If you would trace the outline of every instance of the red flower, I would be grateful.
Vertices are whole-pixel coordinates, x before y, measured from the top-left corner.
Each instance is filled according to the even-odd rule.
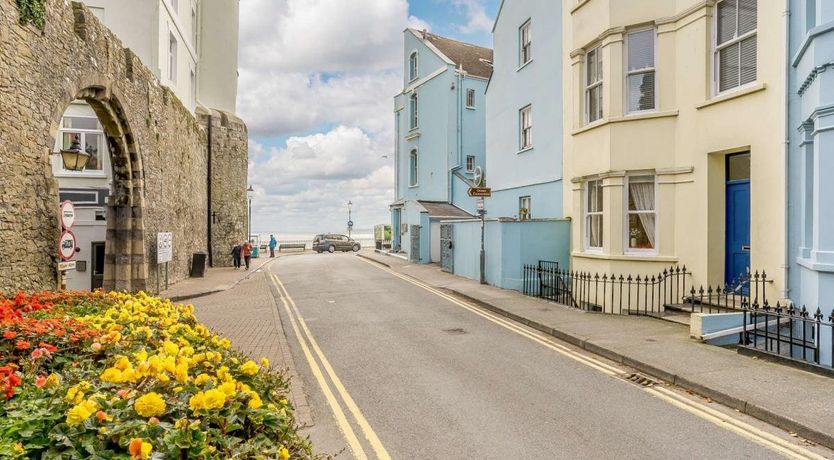
[[[17,337],[17,333],[13,331],[9,330],[8,330],[4,332],[3,337],[6,339],[12,340],[16,338]]]
[[[39,388],[43,387],[46,383],[47,382],[47,378],[46,377],[42,375],[38,375],[35,381],[35,385],[38,389]]]
[[[16,348],[20,350],[24,350],[29,349],[31,345],[28,341],[21,340],[16,343]]]
[[[31,353],[31,357],[34,359],[38,359],[42,357],[43,355],[43,349],[41,348],[35,348]]]
[[[57,352],[57,347],[53,345],[43,342],[39,342],[39,347],[43,348],[47,351],[53,354],[56,350]]]

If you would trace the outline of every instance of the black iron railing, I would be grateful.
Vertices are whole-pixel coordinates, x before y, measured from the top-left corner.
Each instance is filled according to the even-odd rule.
[[[540,261],[537,265],[524,265],[523,270],[523,293],[532,296],[560,303],[584,310],[618,314],[624,314],[656,316],[662,313],[665,305],[685,303],[687,289],[687,277],[692,274],[684,267],[672,267],[656,275],[634,276],[630,275],[598,274],[561,270],[555,262]]]
[[[684,309],[694,313],[719,313],[743,309],[743,305],[762,304],[767,304],[766,285],[773,282],[767,276],[766,272],[755,271],[738,277],[735,281],[725,286],[715,286],[701,287],[697,289],[693,286],[684,302]]]
[[[743,326],[739,345],[791,360],[807,362],[829,368],[834,368],[834,310],[826,317],[819,307],[815,312],[807,310],[805,306],[798,309],[792,305],[784,307],[779,303],[774,307],[765,302],[761,304],[755,302],[743,304]]]

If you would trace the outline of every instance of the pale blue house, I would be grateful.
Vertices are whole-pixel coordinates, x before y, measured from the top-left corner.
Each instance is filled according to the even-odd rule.
[[[558,261],[562,269],[568,267],[570,251],[570,222],[564,218],[563,135],[563,89],[562,2],[545,0],[505,0],[501,4],[493,30],[494,52],[493,72],[486,92],[486,157],[485,170],[486,184],[493,190],[493,196],[485,200],[487,219],[485,227],[486,281],[490,284],[512,289],[520,289],[522,281],[522,266],[543,260]],[[480,277],[480,221],[454,223],[454,273],[476,279]]]
[[[834,180],[829,176],[834,170],[834,0],[790,0],[789,75],[789,106],[788,127],[790,148],[788,169],[789,179],[788,227],[789,295],[791,300],[814,310],[820,306],[827,317],[834,306]],[[830,345],[822,347],[821,362],[831,363],[831,328],[823,328],[818,339]]]
[[[475,203],[467,194],[475,167],[484,165],[485,88],[491,71],[492,50],[453,40],[423,31],[405,29],[404,34],[404,74],[403,91],[395,97],[395,126],[396,134],[395,157],[395,201],[390,205],[392,224],[392,250],[405,254],[412,261],[424,263],[440,262],[440,220],[473,218]]]

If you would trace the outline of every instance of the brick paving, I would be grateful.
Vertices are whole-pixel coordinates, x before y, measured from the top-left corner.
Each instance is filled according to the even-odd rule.
[[[231,288],[221,292],[204,296],[192,300],[198,320],[214,332],[231,340],[234,348],[256,360],[266,356],[274,369],[283,369],[290,380],[290,393],[289,398],[296,410],[296,418],[300,425],[312,425],[310,408],[303,390],[303,382],[297,373],[275,299],[272,294],[267,276],[262,272],[258,272]]]
[[[230,267],[209,268],[203,278],[188,278],[170,286],[170,288],[161,292],[159,296],[165,298],[169,298],[175,301],[181,301],[219,292],[233,288],[238,283],[250,276],[254,276],[258,269],[264,267],[271,262],[277,260],[277,258],[260,257],[252,260],[251,268],[247,271],[242,269],[236,270]]]

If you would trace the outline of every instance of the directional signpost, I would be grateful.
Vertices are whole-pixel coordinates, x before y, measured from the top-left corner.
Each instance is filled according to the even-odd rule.
[[[484,186],[484,174],[482,169],[479,165],[474,172],[474,186],[469,188],[468,193],[469,197],[477,198],[476,205],[477,212],[481,220],[481,235],[480,258],[480,284],[486,284],[485,269],[485,218],[486,212],[483,199],[491,197],[491,188]]]
[[[491,188],[487,187],[473,187],[468,190],[468,195],[471,197],[483,198],[487,198],[491,197]]]
[[[166,291],[168,288],[168,263],[173,259],[173,234],[170,232],[157,232],[157,292],[160,292],[160,285],[159,266],[163,263],[165,266]]]

